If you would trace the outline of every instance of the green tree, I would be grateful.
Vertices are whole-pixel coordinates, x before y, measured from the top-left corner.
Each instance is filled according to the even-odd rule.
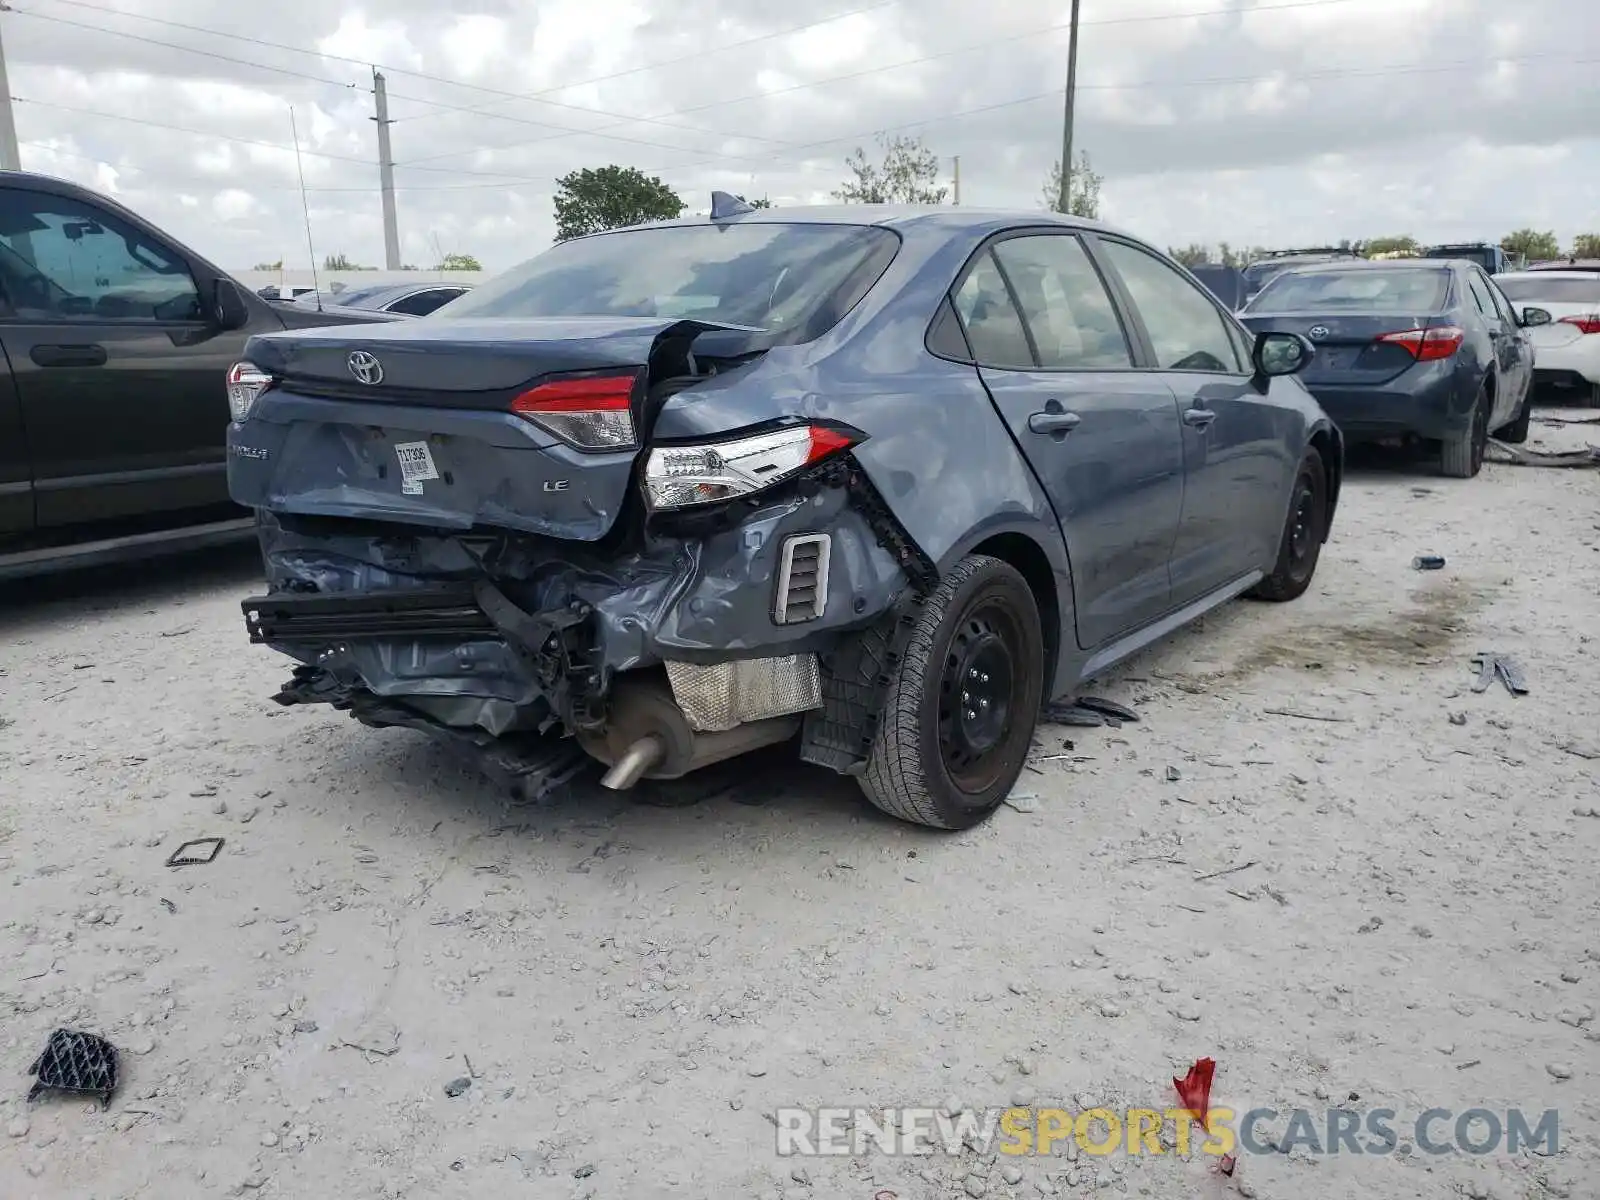
[[[884,156],[880,164],[868,163],[864,150],[859,147],[846,160],[846,167],[854,178],[832,194],[844,203],[937,205],[944,203],[950,189],[939,184],[940,160],[919,138],[879,135],[878,142]]]
[[[1198,244],[1191,244],[1185,248],[1168,248],[1169,256],[1186,267],[1209,263],[1211,259],[1211,254],[1208,247]]]
[[[1404,252],[1419,253],[1422,248],[1415,238],[1409,235],[1394,235],[1373,238],[1360,244],[1359,252],[1369,257],[1382,253]],[[1346,242],[1340,248],[1353,248]]]
[[[1530,262],[1556,259],[1561,256],[1560,246],[1553,231],[1535,231],[1529,227],[1512,232],[1501,239],[1501,247],[1507,254]]]
[[[283,260],[281,259],[275,262],[262,262],[255,264],[252,270],[257,271],[281,271],[283,268]]]
[[[376,268],[359,264],[351,260],[343,253],[325,256],[323,269],[329,271],[365,271],[376,270]]]
[[[1058,159],[1052,166],[1042,193],[1045,207],[1051,211],[1062,212],[1088,219],[1098,219],[1103,176],[1093,171],[1088,154],[1080,152],[1070,180],[1069,205],[1064,211],[1060,205],[1061,182],[1061,164]]]
[[[750,199],[740,194],[737,198],[749,204],[755,209],[769,209],[773,207],[769,198],[765,197],[758,199]]]
[[[1571,253],[1574,258],[1600,258],[1600,233],[1578,234],[1573,240]]]
[[[475,257],[467,254],[457,253],[448,253],[443,256],[436,269],[440,271],[482,271],[481,263]]]
[[[606,230],[681,217],[685,204],[674,190],[657,177],[647,175],[635,168],[609,165],[597,169],[585,168],[558,179],[554,202],[558,241]]]

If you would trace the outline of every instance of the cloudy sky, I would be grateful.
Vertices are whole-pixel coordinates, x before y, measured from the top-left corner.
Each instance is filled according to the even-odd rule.
[[[493,270],[537,253],[551,239],[553,179],[575,168],[620,163],[661,175],[696,209],[714,187],[771,197],[776,204],[823,202],[844,177],[843,157],[881,131],[919,136],[946,161],[960,155],[963,204],[1033,208],[1059,148],[1070,0],[475,0],[448,6],[433,0],[16,0],[0,19],[24,167],[106,190],[223,265],[236,269],[282,257],[290,267],[308,263],[292,147],[290,105],[297,113],[316,249],[381,266],[383,249],[370,64],[387,73],[403,258],[431,264],[440,251],[473,253]],[[1405,232],[1426,240],[1493,239],[1524,224],[1557,230],[1563,241],[1600,224],[1600,0],[1083,0],[1076,141],[1105,176],[1102,217],[1161,243],[1304,244]]]

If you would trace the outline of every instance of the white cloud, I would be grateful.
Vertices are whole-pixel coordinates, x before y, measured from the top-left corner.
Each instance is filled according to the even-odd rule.
[[[959,0],[749,0],[735,8],[700,0],[480,0],[466,16],[417,0],[276,0],[265,24],[257,7],[179,0],[61,0],[6,15],[6,44],[24,165],[108,190],[212,259],[239,267],[281,256],[296,265],[308,260],[288,112],[295,107],[317,251],[381,263],[382,241],[369,63],[383,65],[390,94],[404,260],[429,263],[439,249],[471,252],[493,267],[520,261],[549,243],[554,179],[575,168],[621,162],[662,176],[697,210],[714,186],[766,195],[779,202],[823,202],[843,178],[843,157],[878,131],[918,133],[945,163],[961,155],[964,203],[1032,208],[1059,149],[1068,0],[989,0],[980,14]],[[1489,0],[1085,0],[1076,142],[1103,173],[1106,216],[1160,243],[1279,244],[1407,232],[1423,238],[1494,237],[1524,224],[1577,234],[1600,213],[1599,79],[1584,48],[1600,43],[1600,4]]]

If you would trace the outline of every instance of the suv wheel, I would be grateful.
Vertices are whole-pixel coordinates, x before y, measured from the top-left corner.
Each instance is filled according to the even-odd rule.
[[[860,782],[869,800],[880,809],[906,821],[942,829],[964,829],[983,821],[1005,800],[1020,774],[1030,747],[1045,685],[1046,657],[1038,610],[1028,583],[1011,565],[990,556],[974,555],[963,559],[927,600],[887,693],[873,747]]]

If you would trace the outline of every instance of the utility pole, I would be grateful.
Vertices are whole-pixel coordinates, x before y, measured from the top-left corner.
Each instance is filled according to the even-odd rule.
[[[953,165],[953,204],[959,207],[961,194],[960,155],[954,156]]]
[[[4,56],[3,44],[0,44],[0,169],[11,171],[21,171],[20,154],[14,119],[12,102]],[[12,11],[0,0],[0,12]]]
[[[1070,198],[1073,163],[1073,134],[1080,0],[1071,0],[1068,66],[1064,107],[1063,142],[1058,205],[1062,213],[1070,212]]]
[[[397,271],[402,268],[394,188],[393,163],[391,151],[385,77],[374,67],[373,77],[378,144],[384,232],[386,270]]]

